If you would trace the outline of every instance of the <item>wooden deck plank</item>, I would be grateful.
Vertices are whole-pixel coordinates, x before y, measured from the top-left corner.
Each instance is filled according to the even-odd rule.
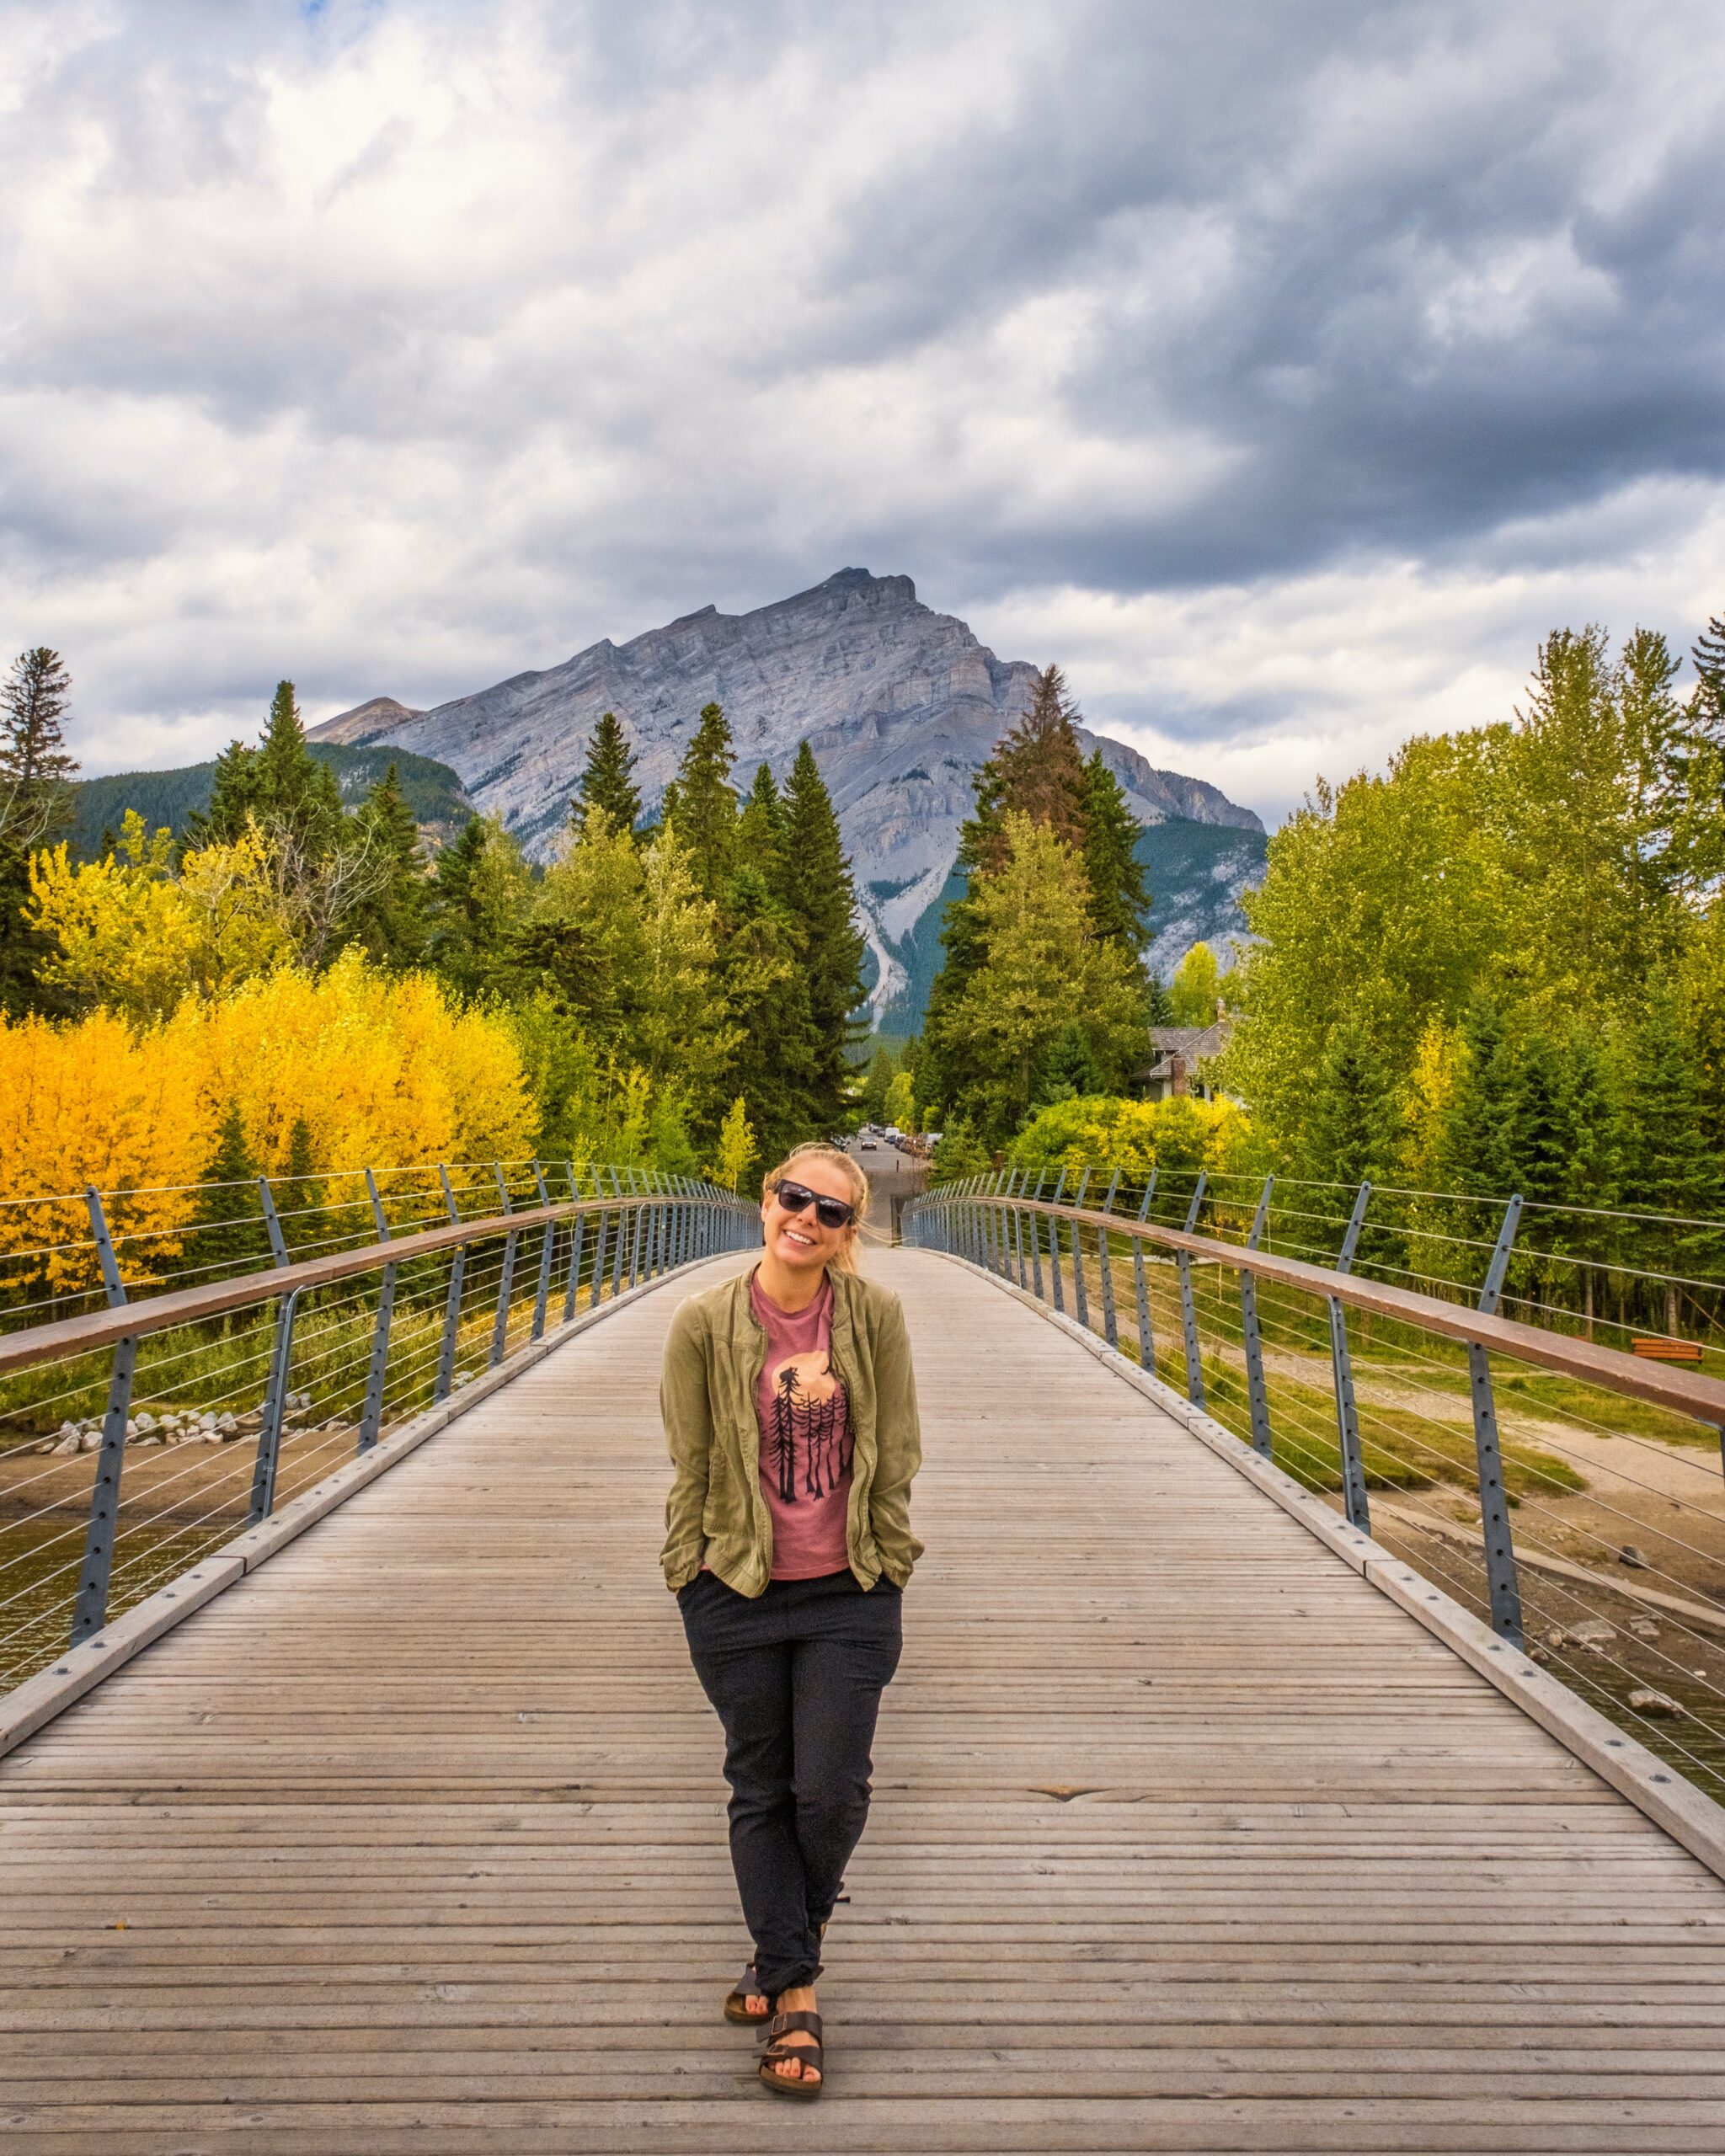
[[[745,1951],[724,1853],[718,1738],[654,1566],[665,1478],[655,1364],[676,1291],[644,1299],[526,1374],[0,1764],[0,2123],[19,2150],[493,2153],[542,2149],[1710,2151],[1725,2111],[1725,1886],[1215,1459],[1064,1337],[956,1267],[909,1251],[868,1254],[905,1296],[916,1343],[928,1457],[916,1512],[929,1553],[906,1599],[906,1655],[880,1724],[875,1812],[828,1950],[831,2088],[811,2117],[756,2090],[748,2037],[718,2023],[716,2001]]]

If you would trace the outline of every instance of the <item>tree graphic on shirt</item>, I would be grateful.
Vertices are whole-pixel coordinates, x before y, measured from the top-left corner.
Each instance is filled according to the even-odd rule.
[[[772,1425],[767,1445],[773,1491],[782,1502],[821,1499],[836,1490],[851,1465],[852,1447],[846,1387],[833,1375],[829,1356],[819,1351],[790,1357],[773,1372]],[[802,1487],[798,1489],[799,1461]]]

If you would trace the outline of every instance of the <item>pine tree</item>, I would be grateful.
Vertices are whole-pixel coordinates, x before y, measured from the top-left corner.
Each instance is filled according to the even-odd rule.
[[[641,798],[632,776],[637,760],[624,730],[613,712],[607,711],[600,718],[590,743],[586,763],[578,782],[576,800],[571,806],[572,820],[579,821],[587,810],[595,806],[602,808],[617,827],[633,834],[641,820]]]
[[[660,822],[675,826],[679,843],[688,851],[697,883],[705,897],[715,903],[721,901],[735,855],[739,809],[736,793],[730,782],[734,759],[731,732],[720,705],[712,702],[702,709],[699,725],[684,753],[676,779],[667,787],[661,803]]]
[[[1512,1193],[1518,1150],[1519,1077],[1516,1055],[1508,1038],[1502,1015],[1494,1000],[1481,995],[1471,1001],[1462,1018],[1463,1056],[1461,1071],[1444,1118],[1439,1144],[1439,1163],[1445,1189],[1462,1200],[1508,1197]],[[1462,1202],[1455,1209],[1456,1232],[1477,1239],[1482,1216],[1477,1207]],[[1461,1253],[1456,1260],[1476,1279],[1483,1276],[1484,1257]]]
[[[425,954],[427,936],[425,867],[417,824],[400,788],[397,767],[393,760],[371,789],[354,819],[356,842],[368,852],[381,856],[387,878],[349,923],[349,940],[357,942],[381,964],[400,969],[418,964]]]
[[[1635,1261],[1644,1269],[1677,1273],[1701,1272],[1717,1262],[1724,1237],[1711,1225],[1725,1208],[1725,1168],[1706,1139],[1703,1074],[1677,997],[1661,983],[1648,995],[1644,1016],[1630,1037],[1622,1129],[1622,1203],[1637,1212],[1696,1222],[1694,1228],[1674,1228],[1656,1219],[1637,1230]],[[1667,1329],[1676,1331],[1677,1300],[1674,1288],[1668,1299]]]
[[[345,822],[334,772],[329,765],[311,755],[291,682],[279,682],[254,764],[261,820],[266,827],[290,833],[308,862],[322,861],[340,843]]]
[[[1065,678],[1058,666],[1050,664],[1038,677],[1028,709],[997,745],[991,760],[991,806],[1001,816],[1017,811],[1049,830],[1081,857],[1088,835],[1088,792],[1085,769],[1075,729],[1077,714],[1068,696]]]
[[[1338,1028],[1316,1075],[1306,1146],[1307,1171],[1315,1179],[1345,1187],[1385,1181],[1393,1163],[1397,1126],[1394,1089],[1391,1075],[1367,1035],[1356,1025]]]
[[[780,883],[785,824],[783,804],[769,766],[764,763],[758,766],[752,786],[742,806],[738,829],[738,859],[761,868],[777,889]]]
[[[328,1235],[322,1214],[327,1192],[318,1173],[315,1142],[310,1125],[303,1116],[296,1116],[289,1129],[286,1159],[280,1177],[272,1180],[272,1193],[281,1222],[284,1237],[291,1251],[312,1253]]]
[[[1033,1108],[1069,1099],[1095,1097],[1108,1091],[1108,1079],[1082,1025],[1070,1022],[1056,1033],[1047,1052],[1032,1101]]]
[[[895,1067],[890,1050],[883,1043],[877,1045],[862,1086],[859,1105],[860,1116],[865,1123],[879,1124],[885,1119],[887,1096],[895,1075]]]
[[[779,893],[800,934],[814,1047],[809,1105],[814,1134],[836,1132],[845,1126],[850,1096],[852,1051],[862,1031],[852,1019],[864,991],[861,969],[866,944],[855,925],[857,907],[853,878],[834,809],[812,751],[805,740],[799,747],[783,795],[785,841]]]
[[[191,811],[183,826],[183,851],[198,850],[214,843],[232,843],[260,814],[261,803],[256,769],[257,750],[235,739],[216,759],[210,801],[206,808]]]
[[[1092,914],[1099,934],[1119,942],[1135,960],[1147,938],[1151,898],[1146,886],[1144,865],[1136,859],[1135,847],[1143,827],[1130,811],[1123,787],[1097,749],[1084,765],[1086,834],[1081,853],[1091,892]]]
[[[243,1117],[237,1102],[229,1102],[222,1114],[213,1152],[204,1171],[193,1230],[186,1236],[184,1267],[202,1282],[245,1271],[260,1269],[269,1262],[269,1247],[256,1182],[259,1167],[248,1144]]]
[[[1146,993],[1147,1023],[1154,1027],[1171,1027],[1176,1023],[1172,1000],[1158,975],[1151,975],[1148,981]]]
[[[465,825],[454,844],[440,854],[425,893],[428,961],[456,994],[466,999],[491,994],[507,995],[521,986],[521,939],[531,886],[530,874],[515,839],[494,819],[476,815]]]
[[[802,1139],[825,1126],[820,1114],[820,1043],[811,1015],[810,984],[801,930],[760,868],[739,864],[727,885],[718,974],[724,1012],[737,1036],[724,1079],[725,1089],[735,1087],[745,1099],[747,1114],[765,1154],[776,1161]]]
[[[69,705],[70,680],[58,654],[45,646],[20,653],[0,693],[0,1013],[15,1015],[56,1008],[57,999],[45,991],[36,979],[37,966],[51,953],[51,940],[30,927],[24,914],[30,897],[29,859],[32,849],[51,839],[65,820],[70,801],[68,782],[78,766],[63,744],[63,725]]]
[[[41,841],[64,815],[67,806],[67,786],[79,765],[65,748],[63,727],[70,703],[70,678],[57,651],[38,646],[19,654],[0,692],[0,840],[26,849]]]

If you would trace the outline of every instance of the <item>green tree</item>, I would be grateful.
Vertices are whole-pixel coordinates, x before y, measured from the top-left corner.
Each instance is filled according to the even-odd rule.
[[[1146,993],[1147,1022],[1153,1027],[1171,1027],[1176,1023],[1172,1000],[1158,975],[1151,975],[1148,981]]]
[[[213,1152],[205,1169],[192,1229],[186,1237],[183,1268],[202,1282],[265,1267],[270,1258],[256,1181],[259,1166],[248,1143],[243,1118],[237,1102],[230,1102],[223,1111]]]
[[[798,931],[813,1044],[807,1105],[812,1134],[835,1133],[845,1128],[850,1104],[852,1050],[863,1031],[852,1018],[863,995],[862,965],[866,944],[856,925],[857,905],[854,880],[832,803],[807,740],[800,744],[783,792],[784,842],[778,895]]]
[[[785,833],[785,816],[782,801],[769,766],[763,762],[757,768],[753,783],[740,811],[738,835],[739,859],[762,870],[777,889],[780,883]]]
[[[686,850],[700,891],[715,905],[722,899],[735,857],[739,813],[737,795],[730,782],[734,759],[731,731],[720,705],[711,702],[701,711],[699,724],[682,756],[676,779],[666,788],[660,807],[660,824],[676,827],[679,842]]]
[[[638,758],[630,747],[626,733],[613,712],[607,711],[601,716],[590,743],[586,761],[578,782],[575,803],[572,803],[572,818],[578,821],[595,807],[603,809],[613,826],[632,835],[641,820],[642,798],[632,776]]]
[[[884,1043],[877,1045],[862,1089],[859,1107],[862,1121],[879,1124],[885,1119],[888,1093],[896,1074],[896,1067],[891,1052]]]
[[[1102,1096],[1109,1091],[1108,1075],[1099,1063],[1088,1034],[1081,1024],[1069,1021],[1057,1031],[1044,1055],[1034,1092],[1033,1105],[1039,1107],[1069,1099]]]
[[[1313,1179],[1345,1187],[1386,1182],[1394,1164],[1400,1128],[1394,1080],[1365,1030],[1355,1024],[1338,1027],[1315,1075],[1313,1109],[1308,1123],[1306,1171]]]
[[[948,1118],[931,1161],[930,1182],[936,1185],[988,1172],[992,1166],[992,1155],[967,1118],[959,1115]]]
[[[355,841],[366,859],[379,869],[372,888],[345,925],[344,940],[359,942],[380,964],[400,969],[417,965],[425,955],[427,937],[425,870],[417,823],[402,792],[393,761],[371,789],[354,819]]]
[[[953,1036],[940,1043],[952,1068],[961,1063],[952,1049],[961,1042],[966,1079],[949,1105],[974,1122],[986,1142],[1004,1141],[1029,1110],[1038,1078],[1053,1042],[1067,1024],[1081,1025],[1099,1069],[1122,1075],[1147,1053],[1141,987],[1120,947],[1097,937],[1090,917],[1087,890],[1074,856],[1053,830],[1012,810],[1005,821],[1006,858],[998,872],[979,878],[973,905],[983,956],[961,995],[942,1017]],[[931,1014],[927,1038],[933,1045],[934,1013]]]
[[[495,819],[475,815],[439,857],[425,895],[428,959],[435,971],[457,995],[469,999],[486,995],[509,996],[525,986],[521,935],[526,923],[532,887],[530,872],[513,837]]]
[[[1219,1007],[1220,974],[1214,954],[1207,944],[1199,942],[1190,947],[1177,970],[1167,996],[1174,1025],[1184,1027],[1208,1027],[1215,1022]]]
[[[1085,830],[1081,854],[1091,894],[1092,916],[1099,934],[1119,942],[1135,960],[1147,938],[1151,897],[1146,885],[1145,867],[1136,858],[1135,848],[1143,828],[1130,809],[1123,787],[1097,749],[1083,766]]]
[[[714,1180],[734,1192],[741,1192],[749,1169],[760,1156],[760,1149],[747,1116],[745,1098],[740,1093],[732,1102],[721,1123],[715,1150]]]
[[[895,1074],[889,1086],[884,1107],[884,1119],[889,1127],[912,1134],[917,1128],[914,1080],[908,1070],[900,1070]]]
[[[52,953],[52,940],[31,926],[24,911],[30,898],[29,860],[32,849],[54,839],[68,818],[69,782],[78,765],[64,746],[64,725],[70,707],[70,678],[57,652],[37,646],[19,654],[0,692],[0,1013],[13,1015],[61,1008],[60,999],[46,992],[36,978],[37,967]]]
[[[1470,1197],[1508,1197],[1512,1192],[1520,1148],[1518,1120],[1522,1098],[1517,1059],[1497,1002],[1482,995],[1470,1004],[1461,1021],[1464,1052],[1461,1078],[1448,1107],[1440,1139],[1439,1161],[1445,1190]]]
[[[1089,839],[1089,787],[1075,727],[1079,716],[1068,695],[1065,677],[1058,666],[1052,664],[1037,676],[1028,708],[1001,739],[975,778],[979,824],[983,825],[980,865],[989,867],[1000,861],[1005,817],[1017,813],[1048,829],[1081,859]]]
[[[805,937],[761,869],[739,864],[727,888],[716,989],[735,1042],[724,1085],[740,1088],[759,1142],[765,1151],[777,1159],[813,1129],[821,1129],[823,1046],[813,1020]]]

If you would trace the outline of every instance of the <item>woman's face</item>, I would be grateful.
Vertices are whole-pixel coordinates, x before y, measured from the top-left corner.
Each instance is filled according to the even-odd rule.
[[[776,1190],[764,1194],[761,1209],[765,1249],[779,1262],[795,1270],[823,1267],[843,1249],[856,1233],[854,1220],[837,1229],[822,1226],[813,1204],[793,1213],[782,1205]],[[849,1178],[835,1163],[817,1157],[797,1161],[785,1178],[822,1197],[833,1198],[849,1206],[855,1202]]]

